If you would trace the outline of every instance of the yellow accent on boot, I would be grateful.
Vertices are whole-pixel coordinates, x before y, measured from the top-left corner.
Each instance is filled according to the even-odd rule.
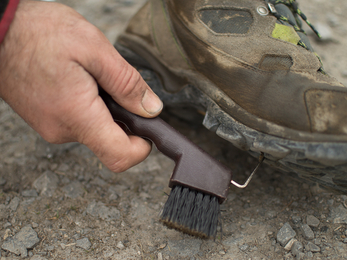
[[[292,26],[289,26],[278,24],[276,22],[275,27],[272,33],[272,37],[275,38],[289,42],[294,44],[297,45],[300,40],[301,40],[299,35],[296,32]]]

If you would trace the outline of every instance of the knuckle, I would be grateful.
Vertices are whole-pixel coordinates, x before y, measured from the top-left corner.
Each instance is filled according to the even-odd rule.
[[[120,84],[118,84],[118,93],[124,98],[134,97],[138,96],[142,96],[142,95],[144,91],[141,87],[141,82],[142,78],[140,74],[133,68],[130,66],[126,66],[122,71],[120,74]]]

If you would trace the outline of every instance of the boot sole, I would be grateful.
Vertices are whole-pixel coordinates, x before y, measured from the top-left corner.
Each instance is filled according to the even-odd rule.
[[[147,83],[162,100],[166,107],[173,108],[191,106],[204,113],[203,125],[208,129],[214,132],[222,138],[230,142],[236,147],[242,150],[248,151],[251,155],[257,158],[262,153],[264,154],[266,163],[283,171],[293,173],[299,177],[319,184],[331,190],[347,193],[347,142],[340,142],[302,141],[292,140],[263,133],[247,126],[237,121],[231,116],[223,111],[209,96],[205,94],[198,88],[192,85],[186,85],[178,92],[174,93],[170,93],[165,90],[160,80],[160,73],[154,71],[149,63],[141,57],[120,44],[116,43],[115,46],[118,51],[129,63],[138,68],[140,73]]]

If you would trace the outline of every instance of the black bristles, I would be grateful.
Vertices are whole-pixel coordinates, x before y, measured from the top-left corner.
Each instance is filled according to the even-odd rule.
[[[160,217],[162,222],[169,227],[196,236],[206,238],[215,236],[217,231],[218,220],[220,212],[220,208],[218,200],[216,197],[205,194],[185,188],[181,186],[174,186],[172,189],[168,199],[163,209]]]

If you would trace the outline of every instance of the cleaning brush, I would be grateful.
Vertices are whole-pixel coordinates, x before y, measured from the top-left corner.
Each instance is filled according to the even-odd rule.
[[[170,158],[175,161],[175,167],[168,186],[172,189],[168,199],[162,211],[160,218],[161,222],[168,226],[189,234],[201,237],[212,237],[216,235],[220,210],[220,205],[226,198],[227,194],[232,178],[231,171],[169,125],[164,121],[158,117],[154,118],[144,118],[134,114],[126,110],[119,105],[103,90],[99,87],[99,94],[102,98],[110,111],[115,121],[124,123],[129,131],[136,135],[152,141],[156,146],[158,150]]]

